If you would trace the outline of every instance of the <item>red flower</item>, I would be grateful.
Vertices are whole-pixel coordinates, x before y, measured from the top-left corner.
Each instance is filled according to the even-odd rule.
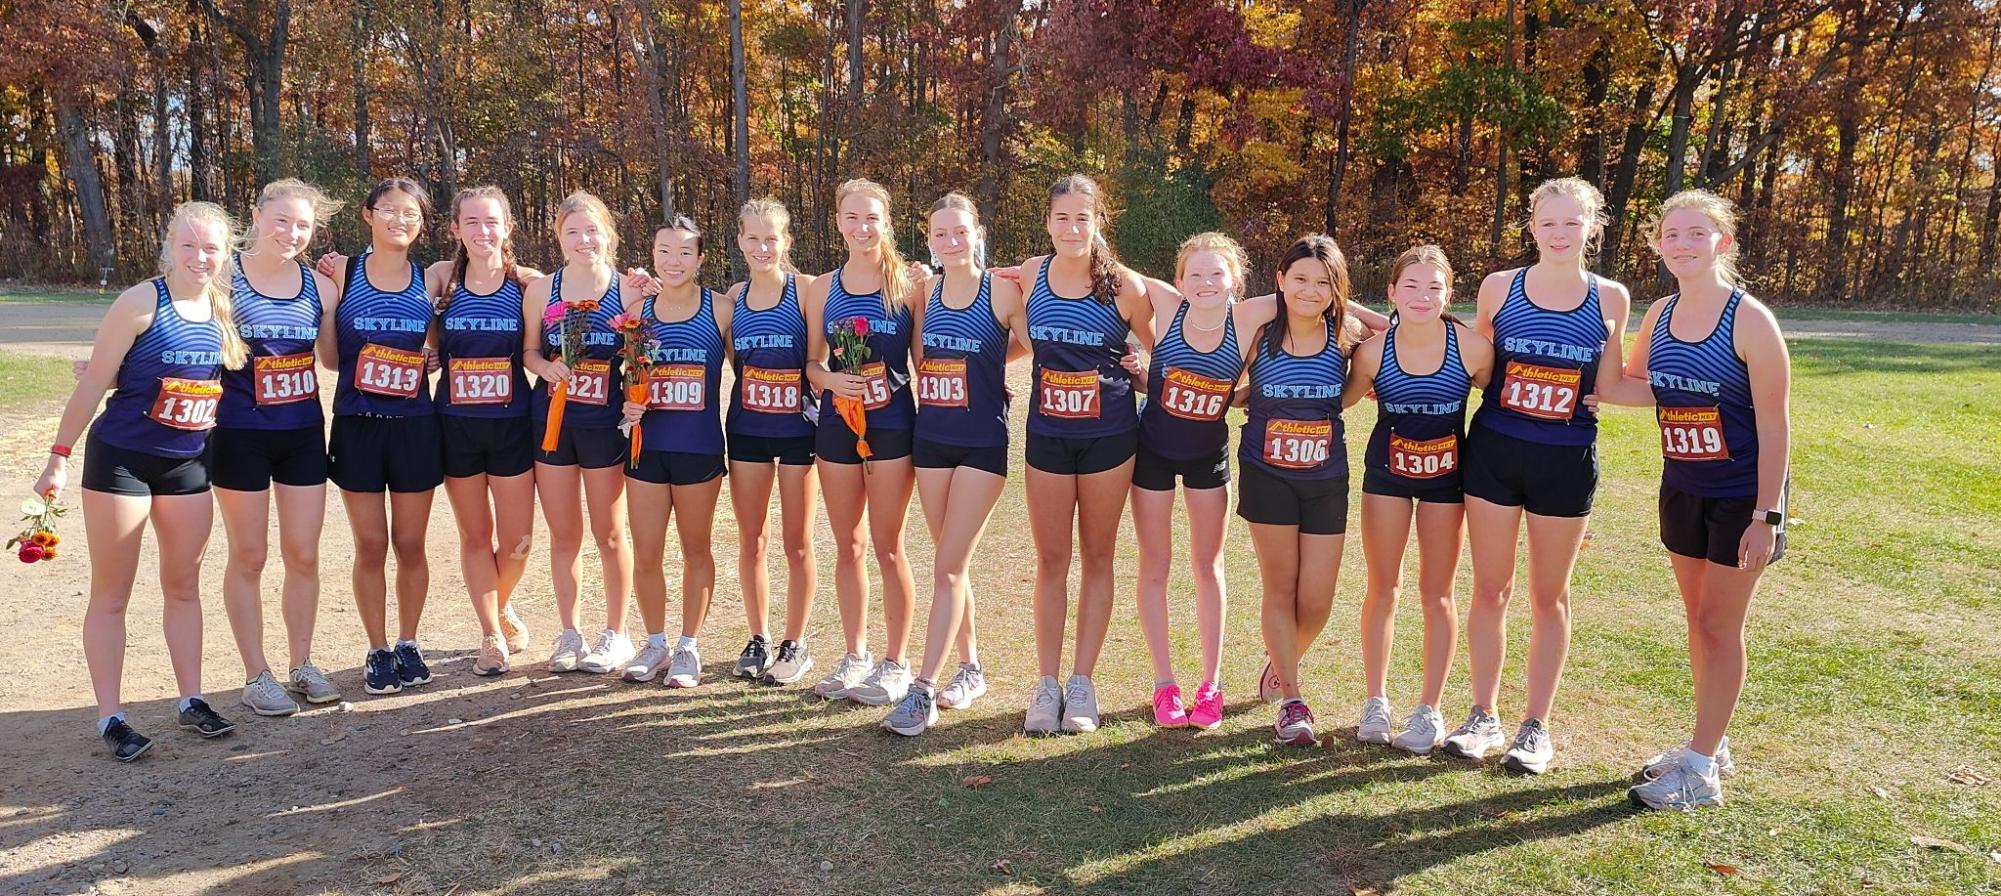
[[[45,553],[43,548],[39,545],[30,542],[22,545],[19,551],[19,559],[24,563],[34,563],[41,559]]]
[[[857,336],[866,337],[869,333],[869,325],[868,320],[864,317],[855,317],[852,321],[853,330]]]

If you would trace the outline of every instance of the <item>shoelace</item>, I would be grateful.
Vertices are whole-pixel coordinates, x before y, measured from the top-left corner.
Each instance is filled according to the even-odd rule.
[[[788,662],[796,660],[798,649],[797,645],[792,643],[780,643],[778,650],[778,662]]]
[[[1058,690],[1053,686],[1038,686],[1034,695],[1033,704],[1038,707],[1059,705],[1061,700]]]
[[[1310,717],[1310,712],[1303,704],[1289,703],[1282,707],[1279,728],[1289,728],[1307,721]]]
[[[1090,684],[1075,683],[1067,685],[1065,693],[1065,703],[1073,705],[1080,705],[1092,700],[1091,688]]]
[[[1175,707],[1178,702],[1175,698],[1179,695],[1176,691],[1162,690],[1155,694],[1153,702],[1156,713],[1163,713]]]
[[[1547,738],[1546,730],[1539,727],[1526,727],[1516,739],[1515,749],[1519,751],[1533,753],[1540,751],[1540,746]]]

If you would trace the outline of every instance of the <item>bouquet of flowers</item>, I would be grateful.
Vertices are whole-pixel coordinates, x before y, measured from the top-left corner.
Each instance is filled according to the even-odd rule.
[[[627,401],[642,404],[648,403],[649,380],[654,357],[659,347],[659,341],[653,338],[649,324],[643,317],[627,311],[611,318],[610,325],[622,338],[620,353],[625,397]],[[629,466],[636,467],[639,462],[643,441],[642,428],[635,423],[628,421],[621,424],[630,434]]]
[[[55,531],[56,520],[66,511],[56,505],[52,497],[32,497],[23,502],[21,509],[24,514],[23,520],[28,524],[21,533],[13,537],[7,544],[8,550],[18,548],[19,559],[24,563],[54,560],[57,555],[57,546],[62,541]]]
[[[856,372],[872,357],[867,341],[869,326],[866,318],[860,316],[834,322],[831,336],[832,340],[831,353],[843,371]],[[866,408],[863,400],[836,396],[833,400],[836,409],[842,419],[857,436],[857,453],[866,464],[873,454],[866,440]]]
[[[545,331],[552,326],[560,327],[559,361],[571,370],[584,358],[583,338],[589,327],[589,315],[599,308],[599,300],[592,298],[576,301],[564,301],[556,305],[551,305],[545,313],[543,324]],[[562,382],[550,384],[550,402],[542,446],[543,452],[552,452],[557,448],[568,392]]]

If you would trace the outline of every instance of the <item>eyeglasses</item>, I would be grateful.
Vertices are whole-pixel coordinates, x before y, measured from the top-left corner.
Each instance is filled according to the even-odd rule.
[[[405,210],[399,211],[377,207],[370,208],[377,216],[392,220],[399,220],[404,223],[417,223],[423,220],[422,212]]]

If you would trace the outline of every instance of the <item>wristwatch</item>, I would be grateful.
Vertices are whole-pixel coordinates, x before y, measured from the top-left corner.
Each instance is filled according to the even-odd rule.
[[[1753,512],[1752,517],[1753,522],[1761,522],[1776,527],[1783,525],[1785,521],[1785,514],[1779,510],[1762,510]]]

